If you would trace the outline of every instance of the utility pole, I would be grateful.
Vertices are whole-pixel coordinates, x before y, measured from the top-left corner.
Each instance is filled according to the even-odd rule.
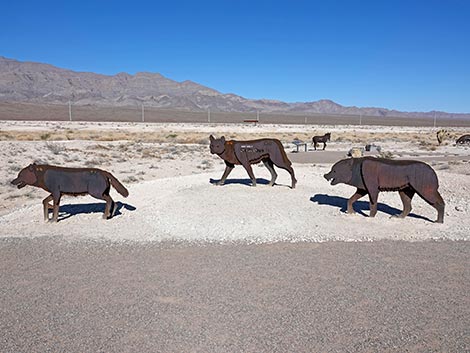
[[[257,110],[257,120],[259,124],[259,110]]]
[[[72,115],[71,106],[71,102],[69,99],[69,121],[72,121]]]
[[[360,113],[359,125],[362,125],[362,113]]]
[[[433,121],[434,119],[433,123],[434,129],[436,126],[436,112],[434,112]]]
[[[307,116],[305,116],[305,126],[307,123]]]
[[[142,122],[145,122],[144,108],[144,104],[142,102]]]
[[[210,109],[208,109],[208,123],[210,123]]]

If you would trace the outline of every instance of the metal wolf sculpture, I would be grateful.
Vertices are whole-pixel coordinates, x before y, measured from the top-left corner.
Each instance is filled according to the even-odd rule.
[[[403,160],[393,160],[369,157],[362,158],[354,158],[341,160],[334,164],[330,172],[324,175],[327,180],[331,180],[331,185],[335,185],[339,183],[343,183],[357,187],[356,193],[348,200],[347,207],[347,213],[354,213],[353,207],[353,203],[368,193],[370,201],[370,217],[375,217],[377,210],[377,203],[379,191],[398,191],[404,206],[402,213],[397,216],[403,218],[409,214],[412,208],[411,201],[415,192],[438,211],[437,223],[443,223],[445,203],[438,191],[438,179],[434,170],[427,164],[419,161]]]
[[[242,165],[246,170],[252,182],[252,186],[256,186],[256,182],[251,165],[262,161],[271,174],[270,186],[274,185],[277,177],[277,173],[274,169],[274,165],[289,172],[291,176],[291,187],[295,188],[297,181],[294,174],[294,171],[288,158],[280,141],[276,139],[262,139],[247,141],[238,141],[232,140],[226,141],[224,137],[217,139],[210,135],[210,150],[212,154],[216,154],[225,161],[226,168],[221,179],[216,185],[223,185],[227,177],[233,169],[235,165]]]
[[[52,221],[57,223],[60,200],[62,195],[71,195],[75,196],[88,194],[95,198],[105,200],[106,204],[103,218],[107,219],[112,216],[114,207],[114,202],[109,194],[111,184],[124,198],[128,196],[128,190],[110,173],[106,171],[94,168],[68,168],[46,165],[37,165],[33,163],[19,171],[18,177],[11,182],[19,188],[29,185],[39,187],[51,194],[43,200],[44,220],[49,221],[49,209],[53,209],[53,216]],[[48,204],[52,199],[53,205]]]
[[[328,141],[330,141],[331,134],[329,133],[324,134],[326,135],[320,136],[314,136],[312,139],[312,145],[314,145],[314,149],[316,150],[318,142],[319,143],[323,143],[323,150],[325,150],[327,140]]]

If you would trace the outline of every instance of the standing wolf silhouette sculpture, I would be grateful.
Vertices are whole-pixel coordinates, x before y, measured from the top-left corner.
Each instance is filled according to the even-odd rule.
[[[256,182],[251,165],[262,161],[271,174],[270,186],[274,185],[277,177],[277,173],[274,169],[274,165],[289,172],[291,176],[291,187],[295,188],[297,181],[295,177],[294,171],[288,158],[280,141],[276,139],[262,139],[247,141],[240,141],[230,140],[226,141],[224,137],[217,139],[210,135],[210,150],[212,154],[216,154],[225,161],[226,167],[222,177],[216,185],[223,185],[235,165],[242,165],[246,170],[252,182],[252,186],[256,186]]]
[[[11,183],[20,189],[27,185],[40,187],[51,194],[43,200],[44,220],[49,222],[49,209],[53,210],[52,222],[57,222],[59,209],[60,200],[62,195],[71,195],[75,196],[88,194],[95,198],[105,200],[106,204],[103,216],[104,220],[112,217],[114,209],[114,202],[109,193],[111,184],[124,198],[128,196],[128,190],[110,173],[106,171],[94,168],[69,168],[47,165],[37,165],[33,163],[21,170],[16,178]],[[52,199],[53,205],[48,204]]]
[[[438,212],[437,223],[443,223],[445,203],[438,191],[438,179],[436,173],[428,164],[419,161],[405,160],[392,160],[380,158],[368,157],[361,158],[353,158],[341,160],[334,164],[330,172],[324,175],[325,179],[331,181],[331,185],[335,185],[339,183],[344,183],[356,187],[358,191],[348,200],[347,207],[347,213],[355,213],[353,207],[353,203],[367,194],[369,195],[370,205],[370,217],[375,217],[377,210],[377,203],[379,191],[398,191],[404,207],[402,213],[397,216],[403,218],[409,214],[412,208],[411,201],[415,193],[422,197],[425,201],[435,208]]]

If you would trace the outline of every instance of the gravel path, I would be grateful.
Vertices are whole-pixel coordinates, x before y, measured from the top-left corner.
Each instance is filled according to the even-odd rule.
[[[125,202],[118,205],[119,211],[116,217],[108,221],[102,219],[104,203],[89,197],[63,197],[60,220],[57,224],[46,224],[42,218],[42,203],[37,200],[30,200],[29,205],[11,209],[10,213],[0,216],[0,238],[13,236],[18,237],[64,236],[68,239],[104,239],[114,241],[170,241],[221,242],[242,241],[250,243],[267,243],[279,241],[324,241],[333,240],[356,241],[379,240],[470,240],[470,207],[468,203],[470,192],[470,177],[438,170],[441,194],[446,202],[446,211],[444,224],[433,223],[437,216],[437,211],[418,196],[414,197],[412,214],[403,220],[391,216],[401,213],[402,205],[398,192],[382,192],[379,197],[379,211],[375,218],[367,218],[369,205],[366,196],[355,204],[358,214],[350,215],[344,213],[347,200],[355,191],[353,187],[342,184],[332,186],[322,177],[331,167],[296,164],[295,168],[298,184],[295,190],[290,189],[290,178],[287,172],[279,170],[278,185],[271,187],[266,185],[271,176],[265,167],[255,167],[255,175],[260,178],[258,188],[248,186],[249,181],[243,167],[235,168],[225,186],[220,187],[210,184],[210,178],[219,179],[224,167],[219,165],[213,172],[153,180],[131,185],[129,198],[125,199],[113,192],[116,201]]]
[[[66,242],[57,238],[42,238],[30,239],[8,238],[0,240],[0,312],[0,352],[287,352],[470,352],[470,242],[399,242],[345,243],[341,242],[249,245],[217,245],[195,246],[167,243],[150,243]]]

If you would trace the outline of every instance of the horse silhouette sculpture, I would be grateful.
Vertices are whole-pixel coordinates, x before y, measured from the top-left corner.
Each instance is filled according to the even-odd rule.
[[[124,198],[128,196],[128,190],[110,173],[106,171],[94,168],[69,168],[47,165],[37,165],[33,163],[21,170],[16,178],[11,183],[19,188],[29,185],[39,187],[51,194],[43,200],[44,220],[49,222],[49,209],[53,210],[52,222],[58,222],[58,217],[60,200],[62,195],[71,195],[75,196],[88,194],[95,198],[105,200],[106,202],[103,218],[107,219],[112,217],[114,209],[114,202],[109,193],[111,184]],[[53,205],[48,204],[52,199]]]
[[[323,143],[323,150],[325,150],[327,140],[328,141],[330,141],[331,134],[329,133],[324,134],[326,135],[320,136],[314,136],[312,139],[312,146],[313,144],[315,151],[317,148],[318,143]]]
[[[235,165],[242,165],[246,170],[252,182],[252,186],[256,186],[256,182],[251,165],[262,161],[271,174],[270,186],[274,185],[277,177],[277,173],[274,169],[274,165],[289,172],[291,176],[291,187],[295,188],[297,181],[294,174],[294,171],[288,158],[280,141],[276,139],[262,139],[247,141],[240,141],[230,140],[226,141],[224,137],[217,139],[210,135],[210,150],[212,154],[216,154],[225,161],[226,167],[222,177],[216,185],[223,185]]]
[[[427,164],[419,161],[403,160],[392,160],[380,158],[369,157],[353,158],[341,160],[334,164],[330,172],[324,175],[325,179],[331,181],[331,185],[335,185],[339,183],[343,183],[357,187],[356,193],[347,201],[347,213],[355,213],[353,203],[367,194],[369,195],[370,205],[370,217],[375,217],[377,210],[377,203],[379,191],[398,191],[403,204],[403,210],[397,217],[404,218],[409,214],[412,208],[411,201],[415,193],[419,195],[428,203],[436,209],[438,213],[437,223],[443,223],[445,203],[438,191],[438,179],[434,170]]]

